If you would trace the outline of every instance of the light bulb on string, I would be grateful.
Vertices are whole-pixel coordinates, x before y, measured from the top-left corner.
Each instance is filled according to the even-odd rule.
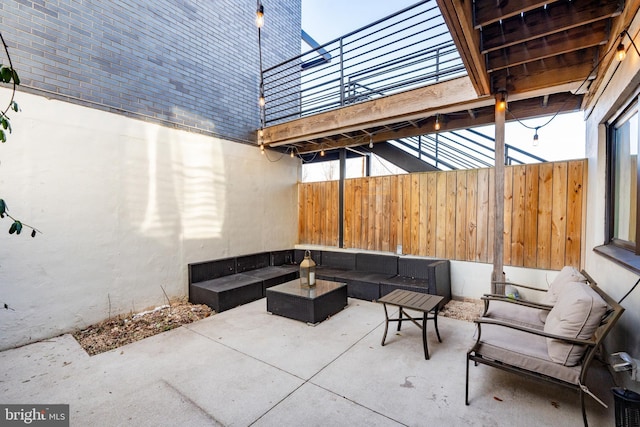
[[[506,109],[506,99],[505,92],[500,92],[500,98],[497,104],[497,107],[499,111],[505,111]]]
[[[537,127],[536,126],[535,131],[533,138],[533,146],[538,146],[539,144],[539,140],[538,131],[539,127]]]
[[[260,4],[256,12],[256,17],[255,21],[256,25],[258,28],[262,28],[264,25],[264,8],[262,4]]]
[[[622,62],[626,57],[626,52],[625,47],[623,43],[620,43],[617,48],[616,51],[616,57],[619,62]]]
[[[370,135],[369,149],[370,148],[371,150],[374,146],[373,140],[372,139],[372,135]]]
[[[436,131],[440,130],[441,126],[439,119],[439,114],[437,114],[436,116],[435,125],[434,123],[434,128]]]

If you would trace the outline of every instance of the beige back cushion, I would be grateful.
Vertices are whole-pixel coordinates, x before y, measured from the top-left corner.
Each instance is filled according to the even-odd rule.
[[[607,306],[604,300],[592,289],[587,284],[576,283],[571,286],[564,286],[558,294],[558,299],[553,308],[549,313],[544,327],[544,331],[551,334],[573,338],[590,339],[595,332],[607,310]],[[585,350],[584,346],[574,345],[554,339],[547,339],[547,344],[549,356],[554,362],[569,366],[574,366],[579,363]]]
[[[555,305],[558,298],[559,293],[567,283],[579,282],[586,283],[587,279],[574,267],[565,265],[551,283],[548,290],[545,294],[541,302],[548,305]]]
[[[541,301],[541,303],[554,306],[557,300],[559,293],[565,286],[577,283],[586,283],[587,279],[574,267],[565,265],[551,283],[548,290],[544,295]],[[546,322],[548,311],[542,310],[540,312],[540,321],[544,323]]]

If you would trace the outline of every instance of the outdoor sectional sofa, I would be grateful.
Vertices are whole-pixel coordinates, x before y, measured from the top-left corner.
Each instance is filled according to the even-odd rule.
[[[359,252],[322,250],[310,250],[311,256],[317,266],[316,278],[347,283],[347,295],[352,298],[375,300],[395,289],[404,289],[443,296],[442,306],[451,299],[450,271],[448,260]],[[198,263],[189,264],[189,302],[205,304],[218,312],[265,297],[267,288],[295,279],[299,277],[299,264],[304,257],[305,250],[295,249],[246,255]]]

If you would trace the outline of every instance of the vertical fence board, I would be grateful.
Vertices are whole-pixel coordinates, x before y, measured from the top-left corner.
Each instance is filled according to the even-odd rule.
[[[488,224],[489,222],[489,169],[478,169],[478,191],[477,238],[475,260],[481,262],[487,262],[487,246],[490,240]]]
[[[446,257],[447,209],[447,172],[437,172],[436,175],[437,184],[436,203],[436,222],[430,222],[430,226],[433,223],[435,239],[435,254],[428,253],[429,256],[435,256],[441,258]]]
[[[513,200],[511,248],[511,265],[518,266],[524,266],[524,260],[525,216],[526,186],[526,167],[514,168],[512,176],[513,182]]]
[[[551,252],[550,269],[560,270],[564,265],[565,253],[567,206],[567,163],[553,163],[553,179],[551,229]]]
[[[391,209],[391,193],[390,188],[391,184],[391,180],[389,176],[382,177],[382,203],[381,212],[382,216],[381,239],[381,245],[379,250],[386,252],[390,252],[390,231]]]
[[[413,205],[411,200],[414,196],[411,190],[412,179],[411,175],[406,175],[402,177],[402,195],[403,193],[402,202],[403,209],[402,216],[402,236],[403,254],[409,254],[413,253],[411,237],[412,228],[411,227],[412,214],[411,209]]]
[[[477,242],[477,204],[478,197],[477,193],[478,189],[478,169],[468,171],[467,182],[467,250],[466,261],[475,261]]]
[[[340,207],[339,200],[339,191],[340,181],[331,181],[331,219],[330,223],[331,227],[330,240],[330,245],[335,246],[339,246],[339,224],[340,218],[339,211]]]
[[[422,194],[427,200],[426,223],[426,241],[425,254],[428,256],[436,256],[439,236],[438,235],[438,207],[439,201],[438,197],[439,177],[439,173],[435,172],[426,173],[426,191],[428,192]]]
[[[524,232],[524,267],[537,268],[537,228],[538,206],[539,165],[535,164],[533,165],[526,165],[526,183],[524,209],[525,213]]]
[[[585,173],[585,161],[571,161],[568,166],[567,215],[567,229],[565,259],[565,264],[576,266],[580,264],[581,255],[582,233],[582,223],[584,216],[583,212],[584,182],[586,182]]]
[[[360,248],[367,248],[367,244],[369,237],[369,232],[370,232],[368,219],[369,201],[369,178],[362,178],[362,197],[361,208],[362,212],[361,225],[362,232],[361,233]]]
[[[400,186],[400,181],[399,176],[390,176],[390,198],[389,241],[390,251],[395,252],[399,241],[399,231],[402,223],[399,220],[401,213],[400,208],[401,204],[400,195],[401,197]]]
[[[344,218],[343,243],[345,248],[354,247],[353,241],[354,229],[353,231],[354,221],[353,217],[354,215],[354,209],[355,205],[354,198],[354,180],[345,180],[344,187]]]
[[[446,226],[445,249],[445,257],[448,259],[455,259],[456,251],[456,209],[457,197],[456,199],[457,191],[457,173],[446,173],[446,180],[447,187],[446,198]]]
[[[548,269],[551,263],[551,235],[552,217],[553,177],[553,164],[549,163],[539,164],[538,187],[538,211],[537,232],[536,267],[541,268]]]
[[[428,173],[422,173],[419,177],[419,216],[418,214],[419,222],[418,231],[419,235],[418,242],[418,249],[417,254],[423,256],[427,255],[428,248],[431,237],[429,227],[430,223],[429,212],[433,205],[433,203],[429,200],[429,196],[433,196],[435,193],[428,182],[429,177],[434,174]]]
[[[493,263],[494,247],[493,243],[495,238],[495,225],[496,209],[495,202],[496,198],[495,193],[496,193],[495,186],[495,168],[491,168],[489,171],[489,193],[488,214],[489,212],[488,221],[487,246],[487,253],[486,262]]]
[[[505,167],[504,176],[505,181],[504,184],[504,244],[503,265],[511,265],[512,236],[511,232],[513,205],[513,172],[514,168],[509,166],[510,167]]]
[[[467,220],[466,215],[467,211],[466,207],[467,199],[467,171],[458,171],[456,174],[456,197],[455,226],[456,230],[455,235],[455,257],[452,259],[461,260],[466,260],[467,224]]]
[[[410,233],[410,240],[411,254],[419,254],[420,218],[420,198],[421,194],[420,189],[420,178],[421,174],[411,174],[411,207],[410,214],[411,218],[410,222],[411,226]]]

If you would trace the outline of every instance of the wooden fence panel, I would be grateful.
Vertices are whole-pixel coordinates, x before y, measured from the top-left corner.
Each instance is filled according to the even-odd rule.
[[[455,197],[456,208],[454,213],[455,217],[455,256],[451,259],[462,260],[466,259],[467,228],[468,230],[466,205],[467,201],[467,171],[458,171],[456,174],[456,192]]]
[[[524,267],[536,268],[537,264],[537,239],[538,205],[539,199],[538,195],[539,189],[539,164],[525,165],[526,173],[526,180],[524,212],[525,221],[524,226]]]
[[[344,247],[392,252],[402,245],[402,253],[488,263],[493,261],[493,235],[495,211],[495,176],[493,168],[461,171],[419,173],[394,176],[359,178],[346,180],[344,195]],[[580,267],[582,252],[585,202],[586,160],[505,167],[504,206],[504,265],[560,270],[565,264]],[[298,189],[298,243],[337,246],[339,237],[339,181],[321,183],[300,183]]]

